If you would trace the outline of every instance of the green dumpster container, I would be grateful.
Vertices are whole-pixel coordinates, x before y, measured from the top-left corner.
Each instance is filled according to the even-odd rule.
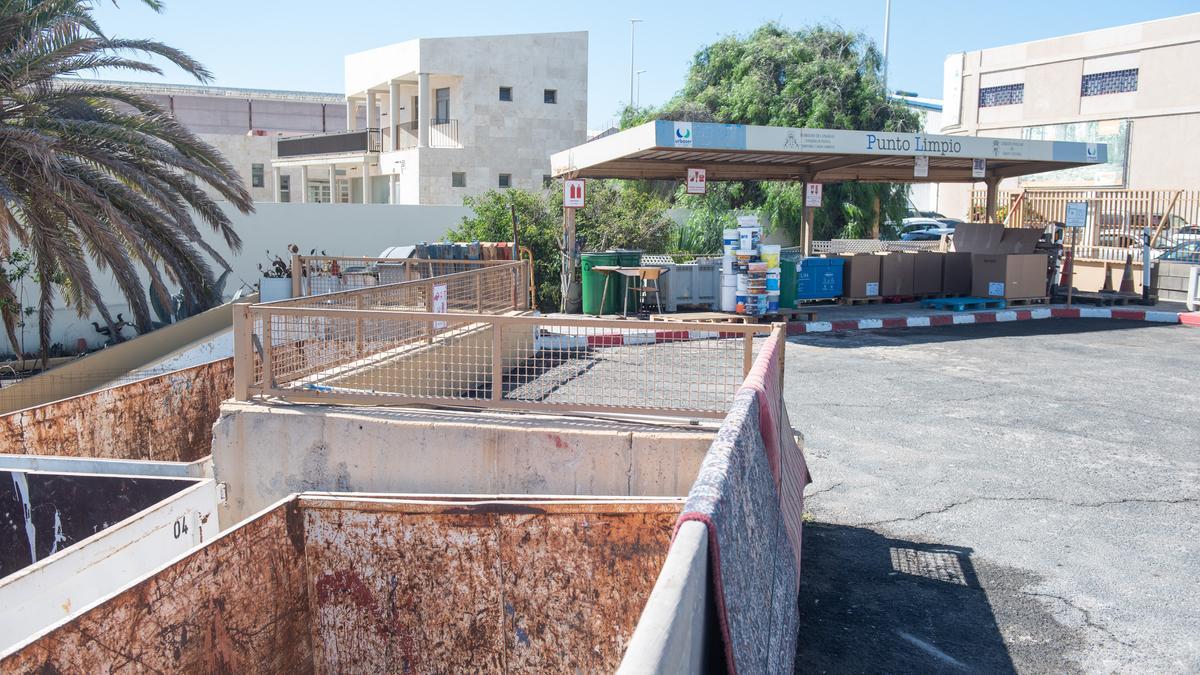
[[[779,304],[780,308],[794,309],[796,305],[797,277],[797,261],[785,259],[781,259],[780,264],[781,269],[780,280],[780,297]]]
[[[615,274],[610,281],[607,296],[604,297],[605,274],[591,270],[596,266],[616,266],[621,264],[619,255],[615,252],[581,253],[582,281],[582,310],[585,315],[615,314],[619,309],[619,301],[622,289],[621,277]]]

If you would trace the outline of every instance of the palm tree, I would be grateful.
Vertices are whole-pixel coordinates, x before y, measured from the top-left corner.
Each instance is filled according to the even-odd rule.
[[[152,330],[151,315],[139,269],[147,275],[151,291],[164,306],[171,306],[166,282],[180,286],[185,306],[197,310],[217,303],[212,271],[202,252],[228,271],[230,265],[201,237],[200,223],[219,233],[233,252],[242,245],[228,217],[201,184],[206,185],[243,213],[252,211],[252,200],[236,170],[213,148],[185,129],[169,112],[153,102],[112,85],[79,80],[76,75],[106,68],[162,73],[137,55],[161,57],[203,82],[212,79],[208,70],[185,54],[157,41],[107,37],[93,19],[95,0],[0,0],[0,247],[5,255],[13,241],[33,254],[33,278],[38,287],[41,357],[47,359],[54,300],[57,292],[83,317],[95,310],[116,337],[120,333],[95,284],[89,262],[102,272],[110,269],[129,305],[138,332]],[[0,313],[15,351],[20,351],[15,334],[19,305],[8,277],[0,274]],[[150,8],[162,9],[158,0],[143,0]]]

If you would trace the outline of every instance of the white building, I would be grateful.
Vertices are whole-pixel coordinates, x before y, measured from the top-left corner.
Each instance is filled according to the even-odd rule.
[[[340,94],[171,84],[97,81],[102,84],[114,85],[147,98],[173,113],[184,126],[221,152],[244,179],[254,201],[301,201],[291,188],[292,183],[298,184],[298,172],[285,170],[275,179],[283,188],[279,191],[273,190],[271,164],[276,155],[276,144],[280,138],[298,135],[344,131],[346,127],[345,99]],[[209,191],[216,199],[223,199],[219,194]]]
[[[586,141],[587,95],[587,32],[566,32],[499,36],[417,39],[350,55],[345,58],[346,132],[281,139],[272,165],[276,170],[276,192],[284,191],[283,175],[299,176],[289,188],[293,200],[409,204],[461,204],[464,197],[506,187],[537,189],[549,178],[549,155]]]
[[[891,97],[902,103],[917,113],[920,117],[923,131],[930,134],[940,134],[942,126],[942,101],[938,99],[920,97],[914,94],[898,93]],[[913,209],[922,212],[930,211],[935,212],[941,212],[940,195],[940,184],[934,183],[917,183],[910,186],[909,191],[909,201]]]

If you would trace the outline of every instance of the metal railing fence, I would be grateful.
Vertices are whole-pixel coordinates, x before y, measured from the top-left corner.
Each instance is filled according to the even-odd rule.
[[[245,400],[259,395],[292,401],[335,404],[396,405],[421,404],[568,412],[578,411],[708,417],[722,417],[753,363],[755,339],[783,329],[783,324],[767,325],[672,323],[666,331],[661,323],[572,318],[377,309],[341,309],[274,304],[240,305],[235,314],[235,397]],[[473,300],[461,297],[450,304],[465,305]],[[442,278],[415,283],[441,283]]]
[[[836,239],[826,241],[812,241],[812,250],[813,254],[828,253],[863,253],[897,251],[942,251],[942,241],[891,241],[868,239]],[[791,247],[788,251],[801,250],[797,247]]]
[[[372,257],[295,255],[292,259],[291,271],[293,284],[293,296],[326,294],[335,292],[430,278],[488,267],[515,263],[510,260],[431,260],[411,258],[382,258]]]
[[[436,148],[461,148],[458,120],[449,118],[441,119],[435,118],[430,120],[427,147]],[[410,149],[419,146],[419,130],[418,123],[414,121],[395,124],[392,129],[397,135],[397,149]]]

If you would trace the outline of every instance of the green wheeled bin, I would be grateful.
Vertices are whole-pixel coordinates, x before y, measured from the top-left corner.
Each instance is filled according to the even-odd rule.
[[[582,279],[582,310],[584,314],[592,315],[613,314],[618,311],[621,292],[623,288],[620,282],[621,276],[615,274],[609,282],[607,297],[603,297],[606,274],[591,270],[596,266],[617,266],[621,264],[619,255],[615,252],[593,252],[581,254]]]
[[[780,264],[781,269],[780,282],[780,295],[779,304],[780,308],[792,309],[796,308],[797,275],[797,261],[794,259],[781,259]]]

